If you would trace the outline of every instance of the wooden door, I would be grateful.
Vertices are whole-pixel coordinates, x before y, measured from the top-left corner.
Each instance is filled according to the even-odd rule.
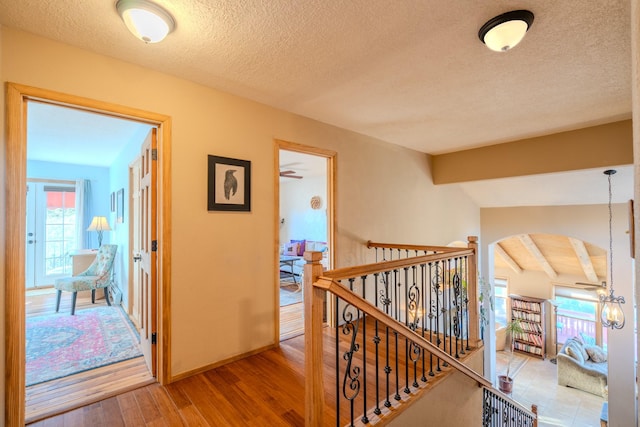
[[[130,244],[132,259],[130,260],[129,301],[128,310],[131,316],[132,321],[139,330],[142,324],[141,284],[141,235],[140,196],[141,198],[140,185],[141,159],[139,156],[131,163],[130,168],[130,211]]]
[[[156,346],[157,278],[157,237],[156,206],[157,192],[156,188],[157,164],[155,157],[157,152],[157,129],[153,128],[142,145],[140,160],[140,187],[139,208],[140,220],[139,224],[140,248],[140,274],[139,278],[140,316],[141,320],[140,333],[142,351],[150,371],[155,377],[157,357]]]

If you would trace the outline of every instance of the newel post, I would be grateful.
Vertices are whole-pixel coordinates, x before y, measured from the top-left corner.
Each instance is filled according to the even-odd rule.
[[[467,295],[469,302],[469,342],[473,343],[474,346],[477,345],[479,338],[479,306],[477,285],[478,286],[477,280],[478,274],[477,268],[478,256],[478,236],[468,236],[468,248],[473,249],[474,253],[469,257],[467,278],[468,282],[467,287]]]
[[[325,290],[318,288],[314,288],[313,284],[323,272],[323,267],[320,262],[322,258],[322,252],[309,251],[304,253],[304,258],[306,262],[304,266],[304,314],[305,330],[305,427],[320,427],[324,425],[323,417],[324,405],[323,362],[323,305]]]

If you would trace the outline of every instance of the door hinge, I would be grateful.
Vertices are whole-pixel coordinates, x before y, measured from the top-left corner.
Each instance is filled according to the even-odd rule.
[[[157,240],[153,240],[151,243],[151,251],[153,252],[157,252]]]
[[[157,344],[157,333],[155,332],[154,331],[151,335],[151,344]]]
[[[152,160],[156,161],[158,156],[157,149],[155,148],[151,150],[151,156]]]

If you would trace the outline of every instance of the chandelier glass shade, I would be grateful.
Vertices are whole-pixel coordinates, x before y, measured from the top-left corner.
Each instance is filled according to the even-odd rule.
[[[625,324],[625,318],[622,306],[625,302],[624,297],[620,296],[615,297],[613,285],[613,256],[612,233],[612,200],[611,177],[617,170],[607,170],[603,173],[608,176],[608,180],[609,198],[608,202],[609,222],[609,257],[610,277],[609,294],[600,295],[601,313],[601,321],[604,326],[613,329],[622,329]]]

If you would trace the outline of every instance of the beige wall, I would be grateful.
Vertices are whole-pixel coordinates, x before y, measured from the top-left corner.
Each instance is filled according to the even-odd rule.
[[[609,410],[610,418],[616,426],[635,426],[636,401],[635,396],[635,344],[633,323],[635,318],[633,262],[630,253],[628,230],[628,208],[626,204],[614,204],[612,211],[613,254],[613,271],[616,294],[624,296],[627,302],[623,307],[628,324],[622,330],[610,331],[608,335],[609,361]],[[608,221],[607,205],[584,205],[579,206],[528,207],[514,208],[489,208],[481,210],[482,246],[481,244],[482,272],[488,272],[491,259],[487,250],[488,246],[506,237],[523,233],[544,233],[564,235],[580,239],[608,250],[609,246]],[[528,280],[529,275],[521,281],[515,274],[509,274],[509,280],[513,283],[516,289],[527,295],[549,298],[552,294],[550,281],[541,282]]]
[[[275,138],[338,151],[337,243],[337,266],[351,265],[367,258],[362,245],[368,239],[411,243],[444,244],[479,232],[479,210],[465,194],[454,188],[435,188],[430,181],[429,158],[425,155],[278,110],[167,75],[4,27],[2,33],[0,78],[9,81],[124,105],[171,116],[173,128],[172,151],[173,241],[172,254],[172,375],[178,375],[273,343],[275,298],[273,250],[277,237],[274,228],[273,139]],[[206,207],[207,157],[208,153],[252,161],[252,213],[208,212]]]
[[[391,421],[388,425],[401,427],[406,426],[481,426],[481,417],[483,406],[483,388],[477,386],[475,382],[457,370],[434,386],[433,392],[428,390],[419,401],[412,404]],[[478,351],[463,362],[478,373],[483,373],[483,356],[482,351]]]

